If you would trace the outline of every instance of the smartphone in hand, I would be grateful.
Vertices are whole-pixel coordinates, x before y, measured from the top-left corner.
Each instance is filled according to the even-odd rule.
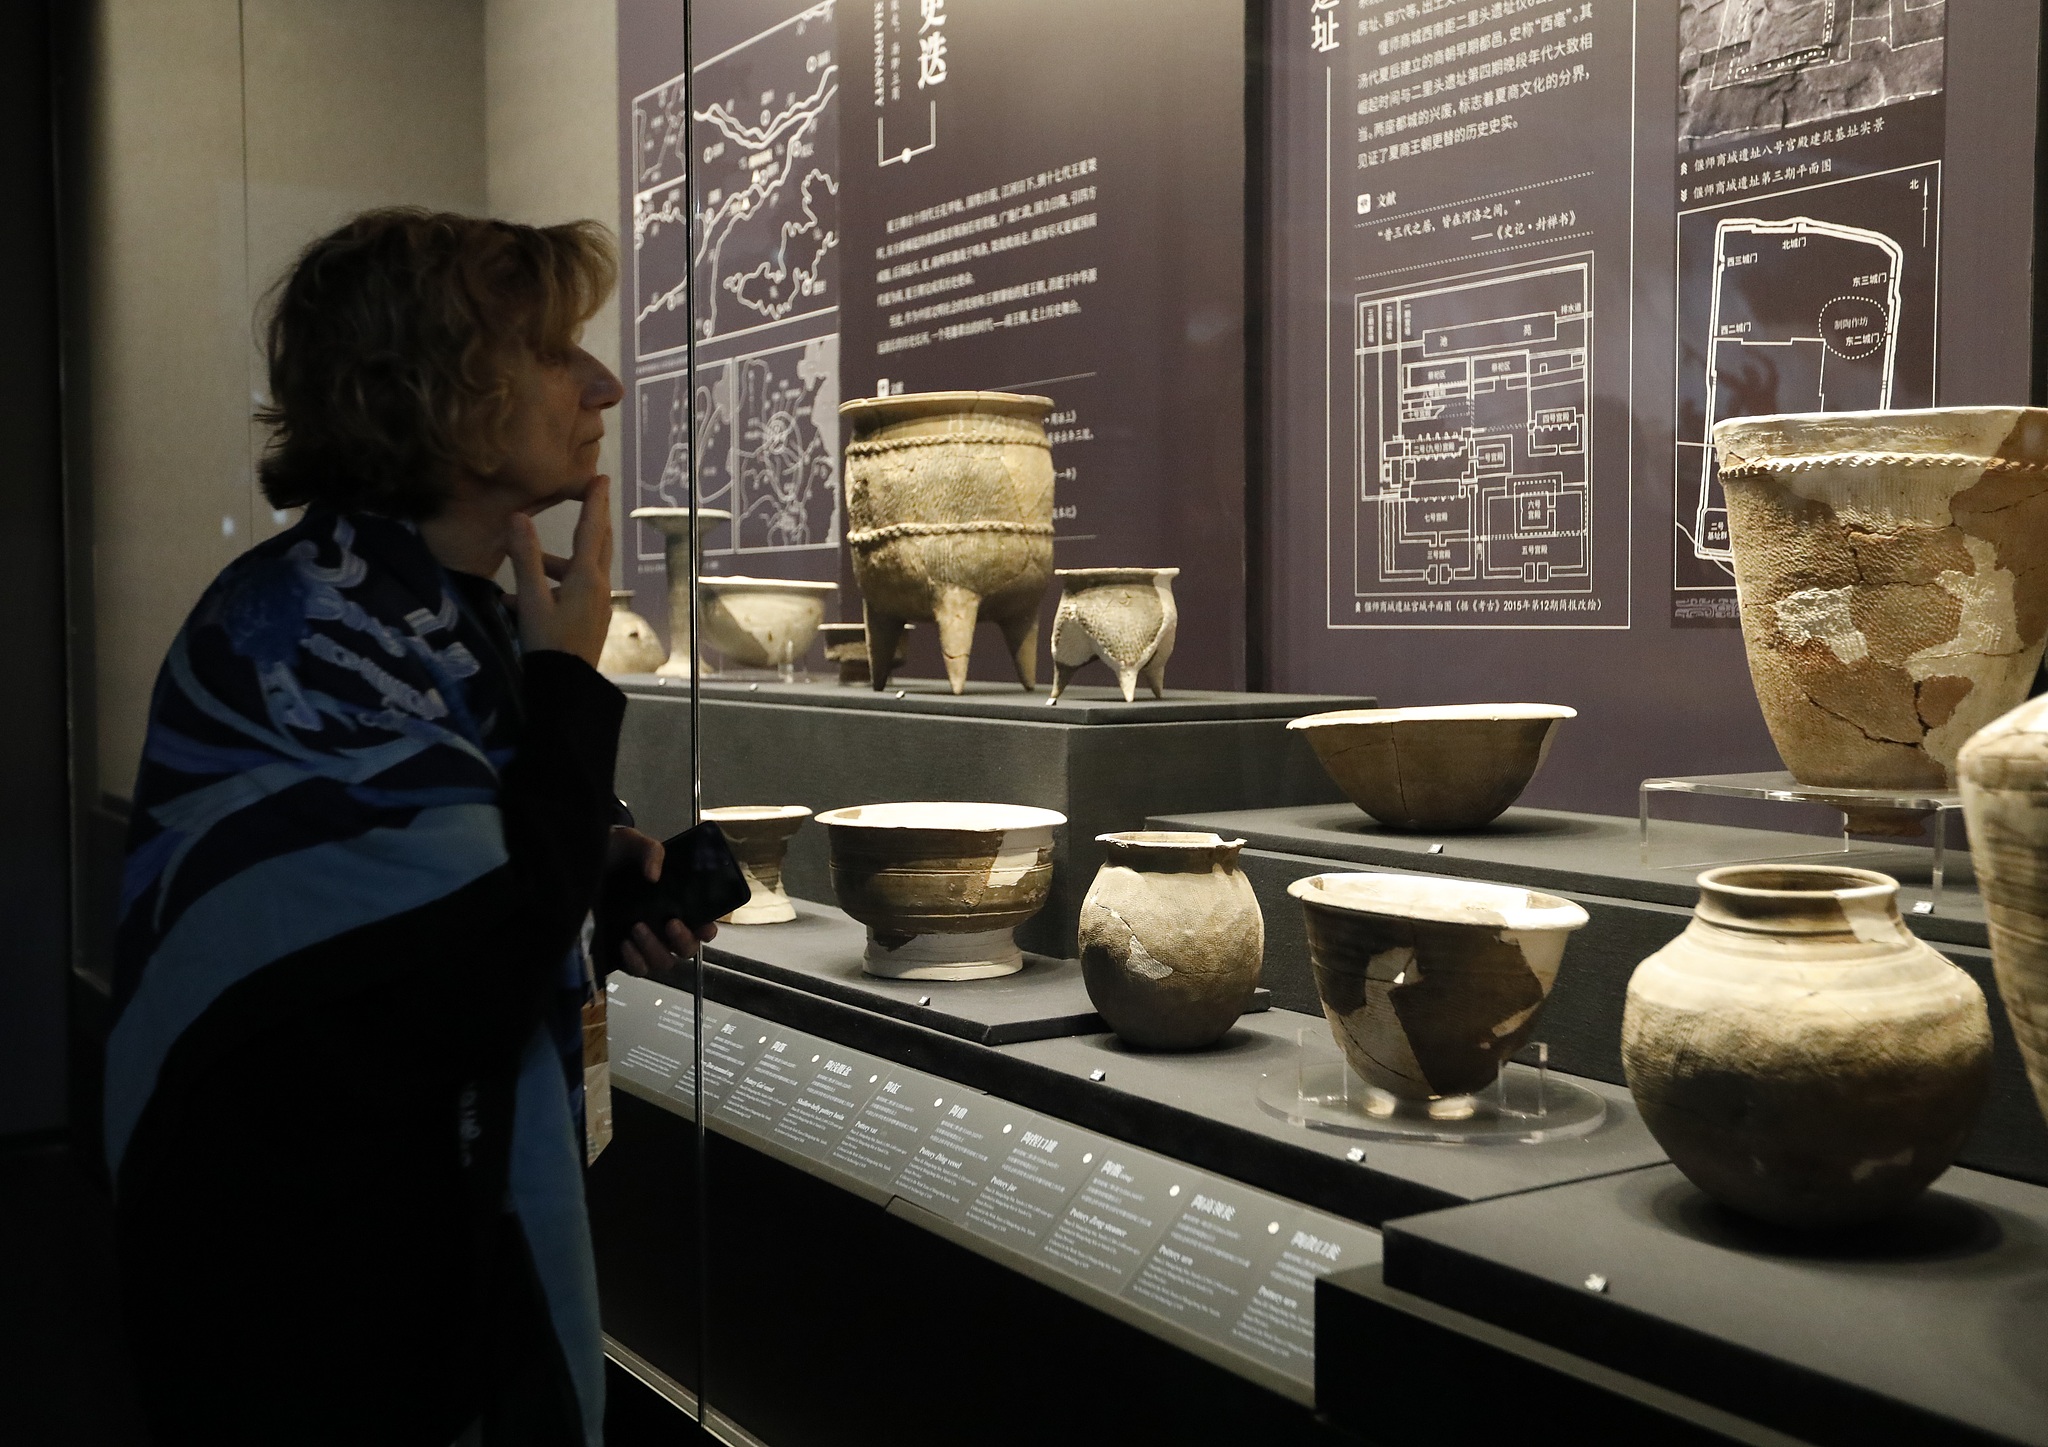
[[[664,863],[659,881],[649,881],[634,863],[620,866],[607,877],[599,907],[599,936],[605,945],[605,964],[615,961],[625,939],[638,924],[646,923],[658,939],[665,938],[668,921],[679,918],[694,935],[701,935],[705,926],[745,904],[752,894],[744,874],[717,824],[705,821],[664,841]]]

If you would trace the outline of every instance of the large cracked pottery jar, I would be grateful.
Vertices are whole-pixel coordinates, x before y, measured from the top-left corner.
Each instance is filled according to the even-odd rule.
[[[1787,768],[1802,785],[1880,789],[1948,789],[1962,742],[2025,699],[2048,632],[2048,410],[2006,407],[1753,417],[1723,421],[1712,431],[1727,508],[1742,630],[1753,682],[1771,735]]]
[[[1414,1104],[1473,1094],[1491,1084],[1508,1059],[1527,1041],[1556,978],[1569,934],[1588,923],[1586,911],[1570,901],[1520,888],[1430,876],[1330,872],[1295,881],[1287,891],[1304,906],[1310,958],[1324,1014],[1351,1067],[1367,1084]]]
[[[1560,722],[1577,716],[1573,709],[1561,705],[1510,703],[1343,710],[1309,715],[1290,721],[1288,731],[1304,733],[1326,772],[1356,806],[1388,828],[1421,831],[1471,830],[1490,823],[1518,799],[1546,757]]]
[[[1844,1226],[1881,1218],[1908,1204],[1954,1162],[1989,1086],[1991,1039],[1984,995],[1965,972],[1907,930],[1897,908],[1897,883],[1883,874],[1839,867],[1741,864],[1703,873],[1694,919],[1678,938],[1637,967],[1627,988],[1621,1048],[1627,1081],[1645,1123],[1670,1158],[1697,1187],[1726,1206],[1776,1224],[1801,1228]]]
[[[1966,742],[1959,756],[1960,781],[1976,878],[1988,923],[1996,982],[2039,1105],[2048,1115],[2048,697],[2026,702]]]
[[[866,973],[888,978],[966,980],[1013,974],[1024,965],[1013,931],[1045,905],[1052,878],[1053,830],[1067,821],[1056,811],[1026,806],[965,802],[902,802],[842,808],[817,816],[828,832],[831,880],[841,908],[870,931],[862,967]]]
[[[864,599],[872,685],[881,690],[894,667],[898,637],[907,620],[934,620],[952,693],[963,693],[977,619],[999,626],[1024,688],[1035,687],[1039,609],[1052,573],[1054,472],[1044,422],[1054,404],[1046,397],[989,392],[953,391],[850,400],[839,407],[848,435],[845,460],[848,531],[855,581]]]
[[[1082,976],[1091,1001],[1113,1031],[1129,1045],[1151,1050],[1196,1050],[1211,1045],[1228,1032],[1253,1001],[1263,961],[1264,922],[1253,888],[1237,865],[1244,841],[1196,832],[1136,831],[1096,836],[1108,854],[1082,904],[1078,924]]]

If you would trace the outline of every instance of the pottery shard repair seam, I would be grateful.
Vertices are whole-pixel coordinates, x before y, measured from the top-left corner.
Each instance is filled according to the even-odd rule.
[[[1144,946],[1136,931],[1115,908],[1104,904],[1103,908],[1124,930],[1128,937],[1128,950],[1125,967],[1147,980],[1160,980],[1175,973],[1172,967],[1151,954]]]
[[[2008,656],[2020,652],[2022,641],[2008,621],[2017,617],[2014,593],[2015,574],[1997,564],[1997,547],[1989,540],[1966,534],[1963,540],[1975,565],[1975,572],[1943,571],[1935,581],[1961,605],[1962,613],[1953,639],[1918,651],[1904,662],[1915,681],[1954,671],[1943,665],[1959,656]]]
[[[987,882],[989,888],[1005,888],[1017,885],[1038,860],[1038,849],[1035,844],[1027,848],[1016,850],[1000,849],[991,864]]]
[[[1773,605],[1779,630],[1794,645],[1816,640],[1827,646],[1844,666],[1860,662],[1869,656],[1868,640],[1854,622],[1851,612],[1852,586],[1829,589],[1804,589],[1777,599]]]

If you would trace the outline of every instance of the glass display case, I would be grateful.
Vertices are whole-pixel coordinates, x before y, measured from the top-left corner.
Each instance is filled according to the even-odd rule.
[[[276,270],[319,221],[380,198],[608,222],[619,237],[619,295],[585,335],[624,386],[605,441],[617,512],[612,629],[600,667],[627,697],[614,784],[638,828],[659,838],[715,823],[749,888],[698,955],[601,982],[611,1129],[585,1179],[612,1393],[729,1442],[1469,1441],[1559,1420],[1585,1441],[2048,1442],[2048,1393],[2030,1346],[2048,1326],[2048,1155],[2034,851],[2031,693],[2048,617],[2048,449],[2037,278],[2041,17],[2030,8],[1879,0],[1657,5],[1620,0],[695,0],[561,8],[546,26],[495,0],[432,43],[469,56],[489,124],[460,190],[412,174],[317,198],[283,106],[309,64],[288,16],[254,4],[243,168],[240,281]],[[148,531],[101,485],[106,557],[140,558]],[[222,536],[284,526],[238,500]],[[333,112],[371,115],[384,92],[364,80]],[[134,744],[110,701],[104,760]]]

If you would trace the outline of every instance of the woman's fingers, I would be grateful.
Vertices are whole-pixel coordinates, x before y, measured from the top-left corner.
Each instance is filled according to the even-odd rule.
[[[549,553],[543,553],[543,563],[546,576],[558,581],[565,576],[571,565],[570,559]]]
[[[510,521],[507,548],[514,573],[516,590],[516,608],[522,640],[528,647],[547,646],[535,642],[536,635],[545,631],[554,609],[553,589],[548,581],[537,531],[530,518],[515,514]]]

